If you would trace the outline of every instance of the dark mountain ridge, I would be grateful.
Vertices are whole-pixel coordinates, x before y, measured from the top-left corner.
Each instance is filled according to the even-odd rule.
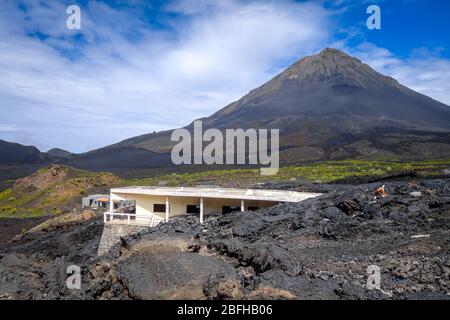
[[[28,164],[37,164],[41,163],[45,161],[43,154],[34,146],[26,146],[16,143],[0,140],[0,165],[12,165],[17,164],[21,165]]]
[[[72,157],[74,155],[70,152],[59,148],[53,148],[44,153],[48,156],[52,158],[59,159],[64,159]]]
[[[266,83],[208,117],[202,118],[204,129],[213,127],[220,129],[275,128],[280,130],[280,159],[282,163],[298,163],[309,161],[362,158],[392,157],[406,159],[442,158],[450,156],[450,107],[401,85],[395,79],[380,74],[359,60],[335,49],[327,48],[318,54],[303,58]],[[109,170],[117,172],[136,169],[161,168],[173,168],[170,158],[170,152],[175,143],[170,141],[171,130],[134,137],[109,146],[78,155],[65,155],[59,162],[77,167],[94,170]],[[192,123],[185,128],[192,131]]]

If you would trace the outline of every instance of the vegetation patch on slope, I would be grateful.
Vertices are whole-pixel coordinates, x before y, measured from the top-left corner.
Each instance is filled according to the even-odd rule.
[[[374,178],[397,174],[414,173],[426,177],[442,175],[450,168],[450,159],[441,159],[437,160],[432,160],[409,162],[403,162],[390,160],[382,161],[353,160],[333,161],[321,162],[308,165],[281,167],[277,175],[269,176],[262,176],[259,169],[245,169],[225,170],[207,171],[191,173],[174,174],[167,174],[139,179],[132,179],[124,181],[127,185],[155,185],[162,184],[170,186],[207,184],[210,183],[221,185],[245,186],[251,184],[259,182],[278,181],[285,181],[293,179],[315,182],[320,182],[329,183],[355,177],[374,177]]]
[[[81,197],[95,191],[106,191],[110,186],[120,185],[120,179],[116,176],[110,173],[95,173],[64,166],[56,165],[40,169],[35,173],[27,177],[23,178],[17,180],[12,187],[0,192],[0,217],[15,217],[20,218],[41,216],[49,214],[59,214],[65,211],[72,210],[76,205]]]

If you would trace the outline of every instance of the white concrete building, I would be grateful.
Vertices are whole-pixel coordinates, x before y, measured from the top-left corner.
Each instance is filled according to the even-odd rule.
[[[106,208],[109,206],[109,202],[110,200],[109,195],[101,194],[93,194],[95,195],[91,195],[82,198],[82,208],[91,208],[93,209]]]
[[[255,189],[220,188],[212,187],[135,187],[111,188],[110,198],[113,202],[124,201],[135,202],[132,210],[124,208],[112,210],[104,214],[104,223],[122,223],[154,226],[162,221],[168,221],[172,217],[191,215],[198,215],[201,224],[205,215],[220,215],[235,211],[252,211],[272,206],[279,203],[288,202],[299,202],[321,194],[290,191]]]

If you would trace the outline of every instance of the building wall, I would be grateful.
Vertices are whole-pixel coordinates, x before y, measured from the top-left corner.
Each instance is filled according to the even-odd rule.
[[[89,197],[85,197],[83,198],[82,199],[82,208],[85,208],[90,207],[90,199]]]
[[[154,204],[166,204],[166,197],[162,196],[151,196],[147,195],[129,194],[123,194],[115,193],[111,195],[113,200],[134,200],[136,204],[136,215],[148,215],[155,214],[162,218],[165,218],[165,213],[154,213],[153,208]]]
[[[195,197],[169,197],[170,208],[170,212],[169,217],[185,215],[187,214],[187,205],[199,205],[200,203],[200,199]]]
[[[235,199],[224,199],[208,198],[204,198],[204,214],[221,214],[222,212],[222,207],[225,206],[231,206],[238,207],[240,211],[241,205],[241,200]]]
[[[204,214],[222,214],[222,207],[225,206],[238,207],[240,211],[241,205],[241,199],[233,199],[211,198],[204,198]],[[250,207],[265,208],[270,207],[276,204],[275,202],[267,201],[244,200],[244,210],[246,210]]]
[[[153,212],[154,204],[166,204],[166,197],[164,196],[141,195],[135,194],[128,194],[112,193],[112,200],[136,200],[136,215],[149,215],[154,214],[164,219],[165,217],[165,213]],[[237,199],[207,198],[204,198],[204,215],[213,214],[222,214],[222,206],[229,206],[241,208],[241,200]],[[173,217],[177,216],[186,215],[187,205],[200,205],[200,198],[196,197],[171,197],[169,197],[170,211],[169,217]],[[245,211],[249,206],[252,207],[264,208],[269,207],[275,204],[274,202],[266,201],[249,201],[245,200]]]

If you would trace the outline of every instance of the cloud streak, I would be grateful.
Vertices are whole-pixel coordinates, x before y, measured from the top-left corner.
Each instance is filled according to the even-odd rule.
[[[419,48],[415,50],[406,58],[401,59],[387,49],[378,47],[376,45],[368,43],[364,43],[353,49],[348,49],[349,52],[362,60],[379,72],[394,78],[404,85],[412,89],[435,99],[450,106],[450,60],[446,59],[440,57],[439,51],[435,52],[430,51],[424,48]]]

